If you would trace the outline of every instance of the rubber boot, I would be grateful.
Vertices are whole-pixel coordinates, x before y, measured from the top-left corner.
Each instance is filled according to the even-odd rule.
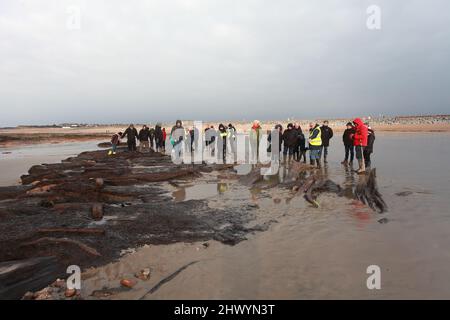
[[[328,163],[327,158],[327,156],[324,156],[324,164],[327,164]]]
[[[321,168],[321,163],[320,159],[316,159],[317,168],[321,169],[319,168]]]
[[[310,159],[310,165],[313,166],[314,166],[314,160],[312,159]]]

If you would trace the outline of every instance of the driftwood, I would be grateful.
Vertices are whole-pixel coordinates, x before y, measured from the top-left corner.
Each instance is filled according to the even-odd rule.
[[[42,228],[37,230],[38,233],[60,233],[81,234],[103,235],[105,234],[105,230],[104,229],[94,228]]]
[[[58,272],[58,265],[56,257],[51,256],[49,257],[41,257],[23,260],[8,261],[0,263],[0,299],[20,299],[26,291],[36,291],[42,289],[54,280]]]
[[[356,198],[363,203],[369,206],[372,210],[377,211],[381,213],[387,211],[387,205],[383,199],[382,196],[378,190],[376,179],[376,170],[374,167],[369,173],[364,176],[362,176],[360,180],[355,189],[354,193]]]
[[[98,251],[93,248],[88,246],[80,241],[74,240],[67,238],[60,238],[45,237],[32,241],[21,244],[21,246],[26,246],[37,245],[43,243],[61,243],[72,244],[77,246],[82,250],[87,253],[93,256],[101,256],[101,255]]]

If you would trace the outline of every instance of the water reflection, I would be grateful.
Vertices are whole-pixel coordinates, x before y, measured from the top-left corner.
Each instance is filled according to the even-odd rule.
[[[192,200],[201,200],[209,198],[226,193],[229,189],[229,183],[219,183],[215,184],[209,183],[202,183],[200,184],[191,185],[183,186],[178,186],[177,190],[172,192],[172,196],[174,200],[178,202]]]

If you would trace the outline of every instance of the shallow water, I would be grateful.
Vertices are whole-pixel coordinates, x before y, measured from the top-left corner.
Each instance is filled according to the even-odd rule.
[[[185,201],[191,199],[207,199],[210,207],[236,206],[250,199],[256,206],[256,213],[261,221],[276,220],[267,231],[250,235],[249,240],[232,247],[213,242],[205,249],[199,244],[180,244],[145,247],[115,263],[95,270],[85,282],[85,292],[104,286],[116,286],[122,277],[132,274],[145,267],[151,267],[154,272],[149,283],[141,283],[133,290],[119,294],[117,298],[140,298],[156,282],[187,263],[196,260],[201,262],[191,266],[146,299],[180,298],[287,299],[334,298],[450,298],[450,190],[450,172],[447,167],[450,151],[448,144],[449,134],[377,134],[372,162],[377,171],[379,188],[389,207],[388,213],[381,215],[346,197],[322,194],[319,198],[320,208],[311,208],[300,196],[289,200],[289,192],[281,191],[250,190],[224,178],[208,177],[195,183],[186,182],[170,189],[175,201]],[[351,173],[339,164],[344,155],[339,133],[332,141],[328,168],[324,173],[351,193],[351,187],[361,178]],[[381,290],[369,290],[366,285],[367,275],[366,270],[369,265],[378,265],[381,269]],[[26,158],[31,163],[48,162],[47,153]],[[65,158],[66,153],[79,153],[60,144],[60,157]],[[380,218],[388,218],[387,223],[379,223]],[[406,191],[405,196],[396,195]]]
[[[80,152],[97,149],[97,144],[100,142],[91,142],[62,143],[54,144],[39,144],[8,148],[0,148],[0,170],[1,174],[0,181],[0,186],[8,186],[20,184],[20,176],[27,173],[31,166],[46,163],[56,163],[69,157],[78,155]]]

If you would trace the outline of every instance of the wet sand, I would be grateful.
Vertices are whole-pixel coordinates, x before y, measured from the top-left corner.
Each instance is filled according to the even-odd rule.
[[[259,206],[258,215],[265,217],[270,216],[279,221],[266,232],[255,234],[247,240],[231,248],[212,241],[206,249],[201,243],[144,247],[114,263],[98,269],[86,272],[84,293],[88,295],[93,290],[102,286],[117,287],[120,279],[131,276],[140,269],[149,267],[154,270],[153,277],[147,282],[141,282],[132,290],[110,297],[114,299],[345,299],[447,299],[450,295],[450,285],[447,281],[450,258],[447,248],[450,244],[450,221],[448,217],[450,175],[445,168],[449,150],[445,147],[449,134],[419,134],[411,136],[380,134],[377,139],[374,161],[377,167],[380,189],[389,205],[388,223],[379,223],[380,216],[349,199],[324,195],[320,197],[321,209],[311,208],[302,201],[293,201],[286,205],[286,194],[256,195],[254,199]],[[351,184],[358,178],[348,174],[337,163],[342,152],[335,142],[332,147],[329,174],[334,177],[343,177],[342,185]],[[368,290],[366,286],[366,268],[372,264],[380,265],[382,272],[382,290]],[[185,270],[152,294],[145,294],[160,280],[191,261],[200,261]],[[225,193],[209,200],[211,206],[226,206],[228,197],[237,197],[233,194]],[[421,146],[421,154],[431,154],[441,150],[441,157],[435,157],[425,165],[425,158],[417,156],[417,146]],[[403,153],[398,152],[398,146],[402,146]],[[243,193],[242,197],[250,196]]]

